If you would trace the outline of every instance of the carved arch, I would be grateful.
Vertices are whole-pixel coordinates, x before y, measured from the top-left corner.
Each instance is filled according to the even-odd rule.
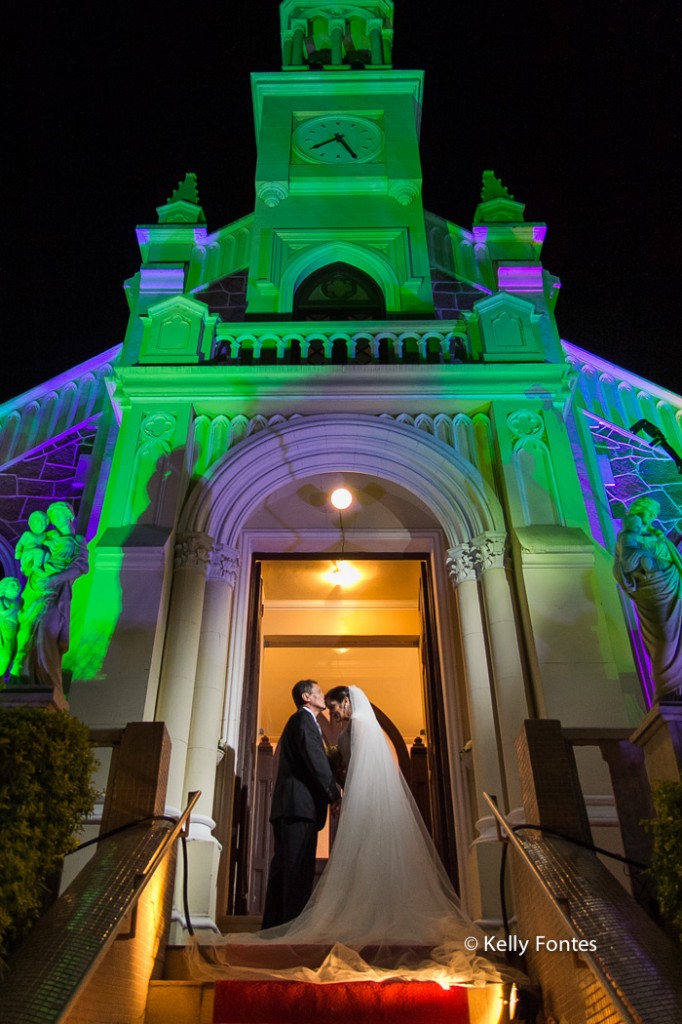
[[[241,530],[251,515],[272,494],[286,484],[326,471],[357,472],[388,480],[416,494],[442,526],[449,546],[456,546],[487,532],[504,532],[504,518],[500,503],[477,469],[451,449],[424,432],[371,416],[348,414],[309,416],[293,422],[277,424],[246,438],[214,467],[190,496],[181,517],[180,532],[204,532],[216,541],[236,547]]]
[[[294,296],[298,288],[311,274],[330,264],[341,262],[364,272],[377,284],[383,294],[385,309],[390,310],[401,310],[400,284],[395,272],[389,261],[381,253],[367,247],[336,240],[327,244],[312,246],[293,259],[284,270],[280,281],[279,294],[279,311],[290,312],[294,305]]]

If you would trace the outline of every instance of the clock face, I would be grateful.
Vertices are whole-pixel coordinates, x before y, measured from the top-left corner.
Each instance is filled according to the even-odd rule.
[[[375,160],[382,150],[384,138],[381,128],[374,122],[365,118],[346,115],[334,115],[311,118],[299,125],[293,133],[293,151],[296,156],[308,162],[320,163],[328,165],[356,164]]]

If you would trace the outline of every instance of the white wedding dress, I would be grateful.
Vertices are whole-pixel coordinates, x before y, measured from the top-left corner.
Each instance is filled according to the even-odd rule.
[[[513,973],[465,949],[464,938],[475,937],[482,948],[484,936],[459,910],[459,902],[365,693],[351,685],[351,751],[338,828],[327,867],[302,914],[288,923],[252,934],[233,934],[204,940],[191,956],[194,973],[216,977],[263,977],[263,969],[230,966],[230,947],[236,944],[296,946],[318,944],[333,948],[320,969],[290,968],[273,976],[315,981],[366,980],[392,978],[426,978],[452,984],[478,985],[512,978]]]

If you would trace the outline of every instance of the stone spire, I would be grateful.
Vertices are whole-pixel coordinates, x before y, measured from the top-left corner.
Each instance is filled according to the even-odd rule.
[[[159,223],[205,223],[205,216],[199,201],[196,173],[188,172],[172,193],[165,204],[157,208]]]
[[[483,172],[482,181],[481,199],[474,216],[474,224],[509,222],[523,222],[525,205],[516,201],[507,188],[491,169]]]

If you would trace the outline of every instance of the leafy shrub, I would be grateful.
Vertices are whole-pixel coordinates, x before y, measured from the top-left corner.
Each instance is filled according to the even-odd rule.
[[[0,709],[0,961],[19,944],[40,912],[46,895],[46,882],[58,868],[63,857],[78,844],[75,835],[79,830],[83,819],[92,809],[96,794],[90,782],[96,763],[88,739],[87,727],[66,713],[27,708]]]
[[[656,818],[643,823],[653,837],[653,850],[652,863],[649,873],[655,883],[661,912],[682,939],[682,782],[660,781],[653,784],[652,789]]]

